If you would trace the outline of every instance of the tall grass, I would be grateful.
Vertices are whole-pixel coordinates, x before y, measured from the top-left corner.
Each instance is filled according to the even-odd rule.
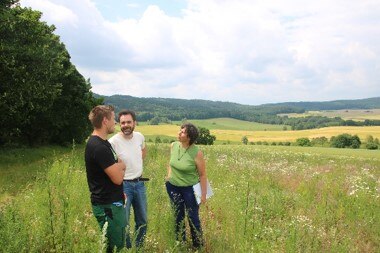
[[[88,252],[93,250],[98,252],[101,247],[100,236],[97,230],[97,225],[90,212],[89,197],[82,158],[83,160],[82,149],[79,153],[74,149],[71,153],[55,160],[50,166],[46,176],[40,175],[33,185],[20,190],[20,193],[6,206],[2,207],[0,219],[0,248],[2,252]]]
[[[25,187],[27,185],[31,185],[36,179],[39,173],[44,174],[57,157],[71,152],[71,148],[56,146],[45,146],[47,147],[31,148],[13,148],[9,149],[3,148],[0,149],[0,205],[10,199],[19,192],[21,187]]]
[[[205,239],[205,252],[380,252],[380,160],[377,156],[333,155],[315,152],[313,148],[303,149],[265,147],[261,146],[224,145],[202,147],[207,161],[207,173],[215,194],[205,206],[201,206],[200,213]],[[53,163],[45,180],[40,180],[13,199],[12,203],[2,208],[0,219],[0,248],[5,252],[98,252],[102,250],[101,235],[95,220],[92,216],[83,162],[83,150],[79,149]],[[183,245],[175,243],[171,209],[164,185],[164,180],[169,153],[169,144],[155,145],[149,144],[144,176],[152,179],[147,183],[148,207],[148,232],[144,248],[145,252],[191,252],[190,243]]]

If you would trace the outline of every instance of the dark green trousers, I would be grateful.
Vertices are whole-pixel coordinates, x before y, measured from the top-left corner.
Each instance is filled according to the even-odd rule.
[[[105,235],[107,239],[107,252],[112,252],[115,247],[119,250],[125,247],[126,239],[125,226],[126,228],[126,212],[124,207],[121,201],[112,204],[104,205],[92,205],[93,213],[97,220],[102,232],[106,227]]]

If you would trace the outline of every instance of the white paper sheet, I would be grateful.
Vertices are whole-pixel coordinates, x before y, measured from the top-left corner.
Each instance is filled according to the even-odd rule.
[[[194,192],[198,205],[200,204],[201,200],[201,187],[200,182],[195,185],[193,185],[193,188]],[[213,194],[213,193],[212,189],[208,180],[207,181],[207,188],[206,199],[210,198]]]

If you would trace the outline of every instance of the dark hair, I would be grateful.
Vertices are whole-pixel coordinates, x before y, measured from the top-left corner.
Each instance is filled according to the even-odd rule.
[[[131,115],[131,116],[134,122],[135,120],[136,122],[136,115],[134,111],[130,110],[129,110],[123,109],[125,110],[121,110],[118,114],[118,118],[120,122],[120,117],[124,115]]]
[[[112,114],[113,111],[114,113],[114,107],[111,105],[98,105],[91,110],[88,117],[90,121],[94,128],[98,129],[102,127],[102,122],[105,116],[108,119],[110,119]]]
[[[185,128],[185,130],[190,140],[189,143],[191,146],[196,141],[199,135],[199,132],[196,126],[190,123],[184,123],[183,125],[182,123],[181,129]]]

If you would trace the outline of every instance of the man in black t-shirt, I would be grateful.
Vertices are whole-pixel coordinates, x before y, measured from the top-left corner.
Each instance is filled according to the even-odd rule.
[[[107,139],[107,135],[114,132],[115,128],[115,114],[112,106],[99,105],[92,109],[89,115],[89,119],[94,127],[94,130],[87,143],[85,151],[85,159],[87,179],[91,195],[91,200],[93,213],[97,220],[102,231],[106,228],[107,246],[107,252],[112,252],[115,246],[119,250],[125,246],[125,232],[126,220],[123,187],[123,178],[126,166],[117,156]]]

